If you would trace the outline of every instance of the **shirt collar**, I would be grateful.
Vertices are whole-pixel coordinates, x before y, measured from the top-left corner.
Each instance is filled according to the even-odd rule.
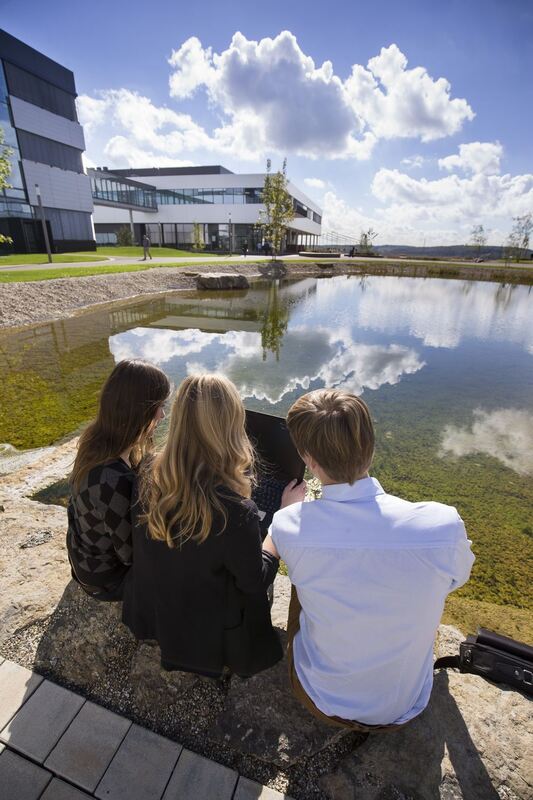
[[[328,500],[341,501],[356,501],[369,499],[379,494],[385,494],[384,490],[377,479],[370,477],[358,480],[352,484],[347,483],[327,485],[322,487],[322,498]]]

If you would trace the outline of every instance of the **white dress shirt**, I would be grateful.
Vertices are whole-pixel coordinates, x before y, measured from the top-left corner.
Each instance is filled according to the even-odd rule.
[[[304,690],[323,713],[372,725],[405,722],[422,712],[429,700],[433,678],[433,645],[447,593],[467,582],[474,559],[461,517],[453,507],[434,502],[411,503],[384,492],[377,479],[365,478],[354,483],[323,486],[322,499],[288,506],[275,514],[270,532],[301,602],[300,629],[293,640],[295,669]]]

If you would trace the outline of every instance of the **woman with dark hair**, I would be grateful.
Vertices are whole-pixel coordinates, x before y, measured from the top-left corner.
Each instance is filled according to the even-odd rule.
[[[80,436],[77,454],[71,476],[71,494],[68,506],[67,548],[74,578],[89,595],[102,600],[121,600],[122,584],[132,559],[131,518],[132,490],[137,467],[151,449],[153,434],[158,423],[164,416],[164,404],[170,393],[170,384],[165,374],[155,366],[139,360],[125,360],[118,363],[105,383],[101,392],[97,417]]]

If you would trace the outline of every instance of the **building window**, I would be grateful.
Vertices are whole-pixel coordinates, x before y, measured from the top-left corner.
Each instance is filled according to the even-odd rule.
[[[84,172],[80,150],[63,144],[25,131],[19,130],[18,135],[21,154],[23,158],[36,162],[63,169],[79,173]]]
[[[8,89],[10,94],[28,102],[71,120],[77,122],[77,117],[74,96],[8,62],[4,62],[4,66]]]

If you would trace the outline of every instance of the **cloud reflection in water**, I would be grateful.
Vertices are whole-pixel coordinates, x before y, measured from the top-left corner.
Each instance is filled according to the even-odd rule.
[[[489,412],[477,407],[473,412],[474,420],[471,428],[448,425],[444,428],[439,456],[452,455],[458,457],[476,453],[482,453],[493,457],[520,475],[533,475],[533,413],[526,410],[514,409],[499,409]]]

